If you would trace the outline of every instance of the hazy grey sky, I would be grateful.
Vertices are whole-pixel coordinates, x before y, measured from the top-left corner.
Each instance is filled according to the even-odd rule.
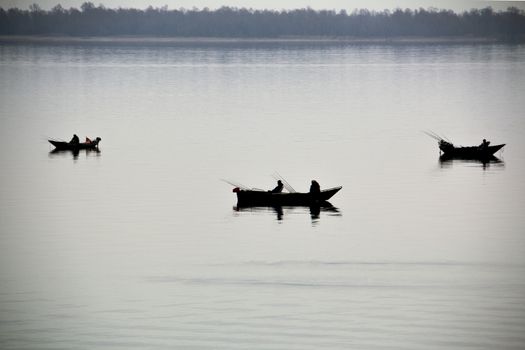
[[[214,9],[224,5],[238,7],[265,9],[282,9],[303,8],[309,6],[315,9],[341,9],[352,10],[356,8],[366,8],[378,10],[400,8],[427,8],[432,7],[450,9],[457,11],[467,10],[473,8],[480,8],[491,6],[496,9],[505,9],[510,6],[515,6],[525,10],[525,1],[491,1],[469,0],[350,0],[227,0],[92,0],[96,5],[101,4],[111,8],[124,7],[145,8],[150,5],[157,7],[167,5],[169,9],[176,9],[181,7],[188,8],[196,7],[201,8],[206,7]],[[16,7],[27,8],[31,4],[36,3],[46,10],[60,3],[64,7],[79,7],[86,0],[0,0],[0,6],[4,8]]]

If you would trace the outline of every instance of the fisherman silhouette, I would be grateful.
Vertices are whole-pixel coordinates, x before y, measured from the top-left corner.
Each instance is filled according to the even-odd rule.
[[[80,141],[79,142],[79,138],[75,133],[69,143],[73,145],[78,145]]]
[[[478,147],[484,150],[487,149],[490,143],[490,142],[485,139],[484,138],[480,146]]]
[[[281,180],[278,180],[277,185],[273,190],[272,190],[268,192],[275,193],[281,193],[283,189],[283,184]]]
[[[311,183],[310,189],[310,193],[314,199],[317,199],[320,195],[320,186],[318,182],[316,180],[312,180]]]

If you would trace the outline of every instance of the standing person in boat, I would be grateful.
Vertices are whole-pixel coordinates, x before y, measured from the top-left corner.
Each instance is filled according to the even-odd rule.
[[[487,149],[490,143],[490,142],[485,139],[484,138],[480,146],[479,147],[483,150]]]
[[[79,138],[75,133],[69,143],[72,145],[78,145],[79,143]]]
[[[277,185],[273,190],[272,190],[268,192],[275,193],[281,193],[283,189],[283,184],[281,180],[278,180]]]
[[[312,179],[309,193],[311,194],[314,199],[318,198],[320,195],[320,187],[319,183],[315,180],[313,180]]]

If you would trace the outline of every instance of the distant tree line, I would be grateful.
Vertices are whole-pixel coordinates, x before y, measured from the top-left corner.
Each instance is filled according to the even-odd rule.
[[[216,10],[202,9],[186,9],[170,10],[166,7],[156,8],[150,7],[144,10],[129,8],[110,9],[102,5],[96,6],[91,2],[84,2],[80,9],[75,8],[65,9],[60,4],[48,11],[43,10],[36,4],[25,10],[16,8],[4,9],[0,7],[0,35],[54,35],[77,36],[154,36],[177,37],[227,37],[250,38],[307,37],[348,37],[369,38],[408,37],[412,36],[425,37],[454,37],[461,36],[497,38],[503,40],[523,40],[525,36],[525,12],[513,7],[497,12],[490,7],[458,13],[448,10],[426,9],[402,9],[378,11],[358,10],[348,13],[344,11],[302,9],[277,11],[273,10],[257,10],[242,8],[223,7]]]

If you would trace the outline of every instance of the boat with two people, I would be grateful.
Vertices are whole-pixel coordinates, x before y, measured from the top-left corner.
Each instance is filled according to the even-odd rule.
[[[430,131],[424,131],[424,133],[438,141],[438,144],[441,155],[441,159],[477,159],[482,160],[494,158],[494,154],[505,146],[505,144],[490,145],[490,142],[484,139],[480,145],[476,146],[455,146],[450,140],[445,137],[442,137],[435,133]]]
[[[101,141],[101,137],[97,137],[93,140],[87,137],[86,136],[85,142],[79,142],[79,137],[75,134],[72,139],[68,142],[66,141],[53,139],[49,139],[48,142],[52,144],[55,148],[55,150],[66,150],[75,151],[87,149],[95,150],[98,149],[99,142]]]
[[[343,188],[340,186],[334,187],[321,190],[319,185],[316,180],[312,180],[309,192],[297,192],[287,181],[280,177],[277,187],[272,190],[265,190],[254,188],[250,188],[241,184],[226,180],[223,180],[234,187],[233,192],[237,194],[238,207],[257,206],[308,206],[331,205],[327,201]],[[283,186],[287,191],[281,190]]]

